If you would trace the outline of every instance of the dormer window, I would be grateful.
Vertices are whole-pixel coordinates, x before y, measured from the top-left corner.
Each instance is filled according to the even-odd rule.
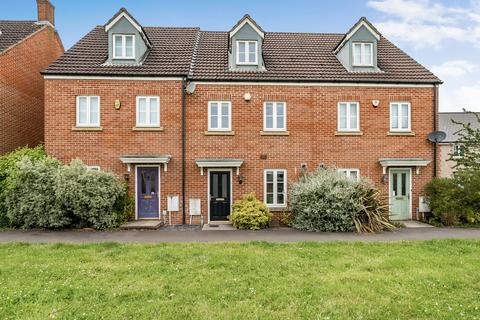
[[[135,36],[133,35],[113,34],[113,45],[114,49],[113,56],[114,59],[135,59]]]
[[[353,65],[356,66],[373,66],[373,43],[353,43]]]
[[[257,65],[258,63],[257,52],[258,41],[237,41],[237,64],[250,65]]]

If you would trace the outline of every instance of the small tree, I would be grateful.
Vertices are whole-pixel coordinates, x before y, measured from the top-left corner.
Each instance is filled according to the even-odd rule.
[[[462,126],[462,129],[456,132],[458,134],[459,138],[457,142],[459,144],[462,151],[462,156],[458,157],[452,153],[450,156],[449,161],[455,161],[456,163],[454,167],[458,173],[462,174],[464,172],[480,172],[480,116],[476,113],[463,110],[466,112],[474,115],[479,125],[478,128],[472,127],[471,123],[462,123],[452,119],[452,122]]]

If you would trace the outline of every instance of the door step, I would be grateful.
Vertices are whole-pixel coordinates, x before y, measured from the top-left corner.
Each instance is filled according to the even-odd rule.
[[[133,221],[130,221],[120,226],[120,229],[125,230],[155,230],[160,228],[163,224],[163,222],[158,220],[137,220]]]
[[[202,229],[202,231],[227,231],[238,230],[230,223],[220,223],[214,222],[216,223],[205,224]]]

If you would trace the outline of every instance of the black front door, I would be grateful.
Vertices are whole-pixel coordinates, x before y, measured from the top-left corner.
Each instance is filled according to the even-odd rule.
[[[210,171],[210,184],[209,188],[210,208],[210,221],[221,221],[228,220],[230,213],[231,208],[230,203],[230,178],[230,172],[220,171]]]

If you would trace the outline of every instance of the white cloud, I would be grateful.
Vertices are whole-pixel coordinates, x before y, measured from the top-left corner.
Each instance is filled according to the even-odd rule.
[[[480,112],[480,82],[470,85],[464,85],[459,87],[455,90],[452,90],[447,87],[441,88],[440,95],[440,111],[460,111],[464,108],[470,111]]]
[[[416,47],[420,47],[433,46],[439,49],[445,40],[452,40],[471,43],[480,47],[480,0],[471,1],[469,6],[465,7],[459,7],[447,6],[428,0],[372,0],[367,2],[367,6],[385,14],[386,20],[375,23],[379,30],[387,36],[400,41],[411,43]]]
[[[447,61],[439,65],[433,66],[431,67],[431,71],[441,78],[460,77],[470,73],[472,73],[478,70],[479,66],[470,62],[466,60],[450,60],[452,61]]]

